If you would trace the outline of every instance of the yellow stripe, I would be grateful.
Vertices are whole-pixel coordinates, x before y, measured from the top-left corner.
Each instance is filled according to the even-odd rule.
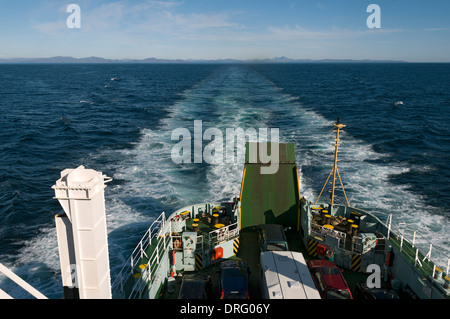
[[[240,202],[242,205],[242,198],[244,182],[245,179],[246,169],[247,166],[245,164],[244,169],[243,176],[241,185],[240,198]],[[240,204],[239,211],[239,230],[241,230],[241,206]]]
[[[201,253],[197,253],[196,256],[196,260],[195,264],[196,266],[196,270],[201,270],[203,267],[202,259],[202,255]]]
[[[297,165],[295,166],[296,170],[296,180],[298,188],[298,198],[299,202],[297,204],[298,214],[297,227],[297,231],[300,231],[300,218],[301,212],[299,203],[301,198],[300,193],[300,186],[298,176],[298,169]]]
[[[308,238],[307,246],[307,250],[308,254],[315,257],[316,255],[317,257],[317,249],[318,241],[314,240],[310,238]]]
[[[358,255],[356,254],[352,256],[352,261],[351,270],[356,272],[360,272],[361,264],[361,255]]]
[[[239,249],[239,240],[237,237],[235,240],[234,238],[233,247],[233,251],[235,255],[238,253]]]

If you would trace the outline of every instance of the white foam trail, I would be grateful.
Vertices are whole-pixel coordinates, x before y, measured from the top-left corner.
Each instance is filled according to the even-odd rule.
[[[216,164],[175,164],[170,158],[171,150],[175,142],[170,140],[172,131],[177,128],[188,128],[193,136],[192,128],[194,120],[203,120],[203,131],[208,127],[217,127],[222,131],[224,140],[226,128],[252,128],[266,127],[267,123],[263,119],[268,117],[269,113],[256,107],[251,107],[249,102],[241,97],[246,94],[242,90],[239,79],[246,77],[246,73],[234,73],[223,72],[183,93],[184,99],[177,102],[170,109],[170,116],[160,121],[159,130],[143,130],[142,140],[123,157],[132,159],[130,163],[125,164],[117,177],[128,180],[127,185],[141,194],[144,190],[151,197],[173,206],[184,205],[197,201],[205,201],[229,199],[239,194],[243,163],[229,164],[224,163]],[[203,141],[204,147],[210,141]],[[215,95],[211,91],[221,91]],[[242,94],[236,94],[240,90]]]

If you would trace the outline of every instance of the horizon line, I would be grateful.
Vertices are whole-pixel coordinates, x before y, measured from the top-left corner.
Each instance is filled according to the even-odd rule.
[[[144,58],[106,58],[95,56],[84,57],[60,56],[54,56],[50,57],[0,57],[0,62],[15,63],[25,62],[30,63],[48,62],[55,63],[137,63],[187,63],[204,62],[209,63],[213,62],[222,63],[243,63],[266,62],[282,63],[321,62],[379,62],[402,63],[450,63],[450,62],[411,62],[403,60],[383,59],[359,59],[345,58],[341,59],[331,58],[316,59],[304,58],[288,58],[284,56],[269,58],[251,58],[247,59],[225,58],[206,59],[180,58],[158,58],[154,57]]]
[[[288,63],[372,63],[450,63],[450,61],[414,61],[387,59],[362,59],[344,58],[340,59],[334,58],[312,59],[308,58],[289,58],[284,56],[269,58],[257,58],[243,59],[227,58],[205,59],[179,58],[158,58],[154,57],[144,58],[105,58],[96,56],[82,57],[81,58],[69,56],[53,56],[51,57],[0,57],[0,63],[6,64],[23,63],[37,64],[42,63],[67,64],[71,63],[84,64],[106,64],[115,63],[132,64],[136,63],[149,64],[178,64],[201,63],[275,63],[279,64]]]

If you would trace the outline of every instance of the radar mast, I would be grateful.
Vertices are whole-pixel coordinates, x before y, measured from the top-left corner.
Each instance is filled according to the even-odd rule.
[[[340,123],[340,119],[338,116],[337,123],[333,124],[334,128],[333,132],[336,132],[335,143],[334,161],[332,169],[316,201],[316,203],[318,202],[331,176],[333,177],[331,182],[332,186],[330,197],[330,202],[332,206],[334,204],[335,194],[336,174],[339,179],[348,207],[350,205],[346,195],[345,191],[339,172],[337,165],[338,159],[337,160],[340,144],[340,140],[339,136],[343,128],[347,126]]]

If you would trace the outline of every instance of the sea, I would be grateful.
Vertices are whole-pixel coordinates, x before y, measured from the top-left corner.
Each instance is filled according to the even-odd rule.
[[[334,144],[333,124],[338,120],[346,126],[341,136],[339,171],[350,204],[374,213],[384,221],[392,214],[393,226],[418,230],[417,240],[427,252],[431,243],[433,248],[431,256],[446,268],[450,249],[450,64],[389,63],[230,64],[4,64],[0,65],[0,261],[49,298],[63,298],[54,216],[63,211],[54,194],[52,187],[64,169],[82,166],[99,171],[113,179],[106,187],[105,195],[111,276],[113,280],[149,226],[164,210],[167,214],[186,205],[207,201],[227,201],[239,195],[244,164],[238,158],[233,162],[222,160],[220,150],[216,148],[217,161],[176,163],[171,153],[185,136],[181,137],[175,132],[190,132],[194,138],[194,121],[201,121],[203,133],[210,127],[224,134],[215,134],[214,141],[226,144],[226,129],[278,129],[280,142],[294,143],[299,173],[301,196],[313,201],[317,198],[332,167]],[[0,288],[15,298],[34,298],[4,276],[0,276]],[[204,148],[211,143],[212,137],[200,140]],[[345,202],[342,193],[337,192],[337,202]],[[244,144],[236,142],[235,151]]]

